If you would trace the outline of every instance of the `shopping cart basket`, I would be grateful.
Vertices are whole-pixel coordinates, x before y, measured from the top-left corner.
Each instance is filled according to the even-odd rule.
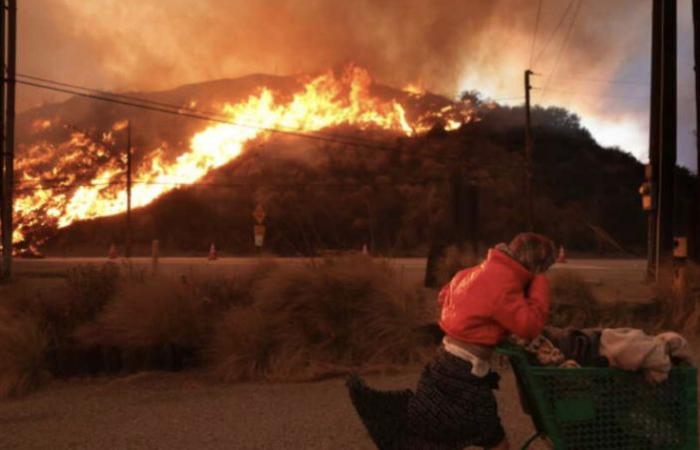
[[[537,432],[523,445],[522,450],[527,449],[537,438],[541,438],[558,450],[698,450],[697,384],[696,369],[690,366],[677,366],[672,369],[667,380],[658,384],[647,383],[642,374],[611,368],[560,368],[539,366],[531,363],[531,357],[522,348],[509,344],[498,346],[498,352],[508,357],[517,381],[523,408],[532,418]]]

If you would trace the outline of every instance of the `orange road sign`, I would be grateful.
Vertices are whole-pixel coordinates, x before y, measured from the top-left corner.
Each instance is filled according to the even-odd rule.
[[[266,216],[265,212],[261,204],[258,204],[253,213],[253,216],[256,220],[258,224],[262,224]]]

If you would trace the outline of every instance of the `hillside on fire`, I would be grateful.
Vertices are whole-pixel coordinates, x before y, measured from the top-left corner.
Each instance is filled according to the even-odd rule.
[[[188,85],[171,91],[125,95],[125,104],[137,98],[168,108],[169,115],[125,105],[99,104],[80,97],[28,111],[18,117],[18,248],[35,247],[47,255],[104,254],[107,246],[124,244],[125,236],[127,130],[133,154],[133,243],[136,254],[146,254],[153,239],[158,239],[164,255],[203,253],[213,241],[224,254],[248,254],[254,252],[252,211],[260,204],[266,211],[265,251],[282,255],[311,255],[329,251],[358,249],[365,245],[377,253],[396,256],[425,254],[431,243],[449,241],[453,234],[450,178],[456,174],[478,187],[478,237],[485,246],[506,239],[525,227],[523,135],[523,109],[482,100],[477,92],[466,92],[459,101],[411,89],[400,90],[374,84],[364,70],[352,67],[341,71],[306,77],[253,76]],[[533,109],[534,151],[535,228],[574,250],[643,253],[645,221],[637,189],[643,177],[643,166],[627,153],[598,145],[576,116],[560,108]],[[221,119],[237,125],[200,120],[204,111]],[[691,177],[684,170],[678,187],[684,190]],[[175,114],[169,105],[181,107]]]

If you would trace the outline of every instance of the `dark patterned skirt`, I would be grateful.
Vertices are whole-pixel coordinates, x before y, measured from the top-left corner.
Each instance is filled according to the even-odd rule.
[[[361,378],[355,375],[349,377],[347,384],[352,402],[375,444],[381,450],[460,450],[471,445],[491,447],[501,442],[505,436],[497,411],[497,406],[492,390],[497,387],[498,375],[492,372],[482,379],[471,374],[472,364],[440,349],[437,355],[426,367],[421,376],[415,393],[409,390],[393,391],[380,391],[368,387]]]

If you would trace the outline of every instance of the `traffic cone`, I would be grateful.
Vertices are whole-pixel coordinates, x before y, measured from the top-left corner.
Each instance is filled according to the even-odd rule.
[[[112,244],[109,249],[108,254],[108,258],[111,259],[117,259],[118,256],[116,246],[113,244]]]
[[[558,263],[565,263],[567,262],[565,252],[564,246],[562,244],[559,249],[557,260]]]
[[[363,244],[362,250],[362,254],[367,256],[369,253],[368,249],[367,244]]]
[[[213,242],[210,247],[208,258],[210,260],[216,260],[217,258],[217,254],[216,250],[215,245]]]

